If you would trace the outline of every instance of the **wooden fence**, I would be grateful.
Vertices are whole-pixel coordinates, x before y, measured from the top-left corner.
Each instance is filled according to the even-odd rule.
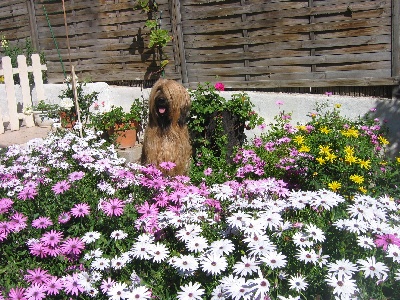
[[[159,7],[158,20],[162,28],[169,30],[174,39],[165,49],[170,61],[166,69],[166,77],[182,81],[187,86],[192,87],[201,82],[223,81],[227,87],[239,89],[313,88],[326,89],[333,87],[390,87],[398,84],[400,73],[400,1],[396,0],[165,0],[157,0]],[[96,81],[119,82],[126,83],[156,78],[156,53],[148,47],[148,31],[143,27],[148,15],[136,9],[134,0],[65,0],[67,31],[66,29],[61,0],[3,0],[0,6],[0,29],[7,38],[14,40],[31,37],[34,45],[44,53],[47,59],[49,82],[60,82],[64,78],[60,56],[67,71],[73,63],[78,76]],[[71,52],[67,48],[68,42],[71,46]],[[68,30],[69,39],[65,36]]]
[[[32,54],[32,66],[28,66],[24,55],[19,55],[17,58],[18,64],[18,68],[13,68],[11,62],[11,58],[7,56],[1,58],[2,67],[0,70],[0,76],[3,76],[4,80],[6,98],[0,98],[0,101],[6,102],[6,105],[0,105],[0,134],[4,133],[4,122],[9,122],[10,130],[19,130],[20,126],[20,120],[25,120],[26,127],[31,127],[35,126],[32,114],[24,114],[24,112],[28,107],[32,107],[32,103],[31,90],[29,82],[28,73],[33,73],[35,87],[37,95],[37,99],[45,99],[42,77],[42,71],[46,70],[46,66],[40,64],[40,58],[38,54]],[[19,75],[22,94],[22,105],[19,106],[16,98],[14,80],[15,73]],[[2,112],[1,106],[6,106],[8,110],[8,113]]]

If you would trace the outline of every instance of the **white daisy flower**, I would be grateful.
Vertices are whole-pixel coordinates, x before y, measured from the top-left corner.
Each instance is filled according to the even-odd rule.
[[[146,300],[151,299],[152,295],[151,291],[146,287],[144,286],[137,286],[139,287],[134,287],[128,294],[126,298],[128,300]]]
[[[353,294],[358,290],[357,288],[356,281],[350,278],[352,277],[344,274],[340,274],[342,275],[331,273],[333,274],[328,274],[327,279],[325,280],[330,286],[334,288],[333,293],[339,296],[349,296]]]
[[[230,226],[234,228],[241,229],[252,219],[251,216],[243,212],[238,212],[233,214],[231,214],[233,215],[227,218],[227,222],[229,225]]]
[[[268,240],[261,240],[261,239],[257,242],[251,243],[250,242],[248,246],[249,250],[249,255],[252,256],[261,256],[272,251],[274,251],[276,250],[276,246],[271,242]]]
[[[214,275],[217,275],[224,271],[228,265],[225,257],[219,255],[213,252],[201,258],[200,264],[204,272]]]
[[[305,280],[305,279],[302,275],[298,275],[296,276],[291,276],[291,278],[289,280],[289,285],[290,289],[293,289],[297,291],[297,292],[305,290],[307,288],[308,284]]]
[[[129,294],[128,288],[126,284],[117,282],[107,291],[107,295],[110,297],[109,300],[115,300],[126,299]]]
[[[151,244],[144,242],[137,242],[131,247],[131,251],[130,252],[133,257],[138,259],[142,259],[149,260],[152,256],[150,255],[150,251],[151,247],[155,244]]]
[[[196,282],[196,283],[189,282],[189,283],[183,286],[180,287],[181,291],[178,292],[177,299],[180,300],[192,300],[190,299],[197,300],[202,300],[202,294],[203,296],[205,290],[201,288],[200,284]]]
[[[121,240],[125,239],[128,235],[128,234],[121,230],[116,230],[114,231],[110,234],[111,239],[112,238],[113,238],[117,240]]]
[[[102,271],[105,270],[110,267],[110,260],[102,257],[98,257],[94,259],[91,264],[91,268]]]
[[[122,269],[127,263],[128,262],[126,258],[122,257],[117,257],[117,256],[112,259],[111,260],[111,267],[114,269],[119,270],[117,269]]]
[[[226,281],[225,282],[225,286],[224,288],[226,291],[227,296],[229,296],[229,299],[237,300],[241,299],[245,300],[252,299],[252,295],[251,290],[246,282],[245,278],[241,277],[238,277],[234,282],[230,282],[230,280]]]
[[[387,255],[385,256],[388,257],[392,258],[393,261],[396,262],[400,263],[400,247],[394,244],[389,244],[386,251]]]
[[[318,260],[318,256],[314,249],[309,249],[311,250],[301,248],[295,256],[301,261],[308,263],[316,264]]]
[[[220,239],[222,240],[218,240],[211,243],[210,247],[211,251],[212,251],[218,255],[229,254],[234,250],[234,246],[232,242],[230,240],[226,239]]]
[[[152,245],[152,246],[149,254],[153,256],[152,257],[153,261],[158,262],[158,263],[163,261],[168,258],[169,252],[169,251],[166,246],[160,243],[156,243],[158,244]]]
[[[179,257],[174,257],[174,258],[170,260],[170,263],[176,268],[182,271],[183,272],[187,272],[187,271],[191,272],[197,270],[198,268],[198,259],[191,255],[183,255]]]
[[[293,236],[292,238],[295,245],[302,248],[310,247],[314,245],[314,243],[312,239],[309,234],[302,232],[296,232]]]
[[[237,262],[233,267],[234,268],[233,272],[236,274],[244,277],[248,275],[258,271],[259,269],[258,265],[259,263],[255,258],[244,256],[241,257],[241,262]]]
[[[271,269],[281,268],[285,267],[287,262],[286,260],[286,256],[276,251],[270,251],[269,253],[263,254],[264,255],[260,257],[262,261],[266,263]]]
[[[365,278],[370,277],[372,278],[377,277],[378,280],[382,280],[384,281],[387,277],[387,272],[390,270],[384,264],[380,262],[376,262],[376,258],[372,256],[365,259],[366,260],[362,259],[357,260],[357,261],[360,266],[360,270],[364,271],[364,274]]]
[[[362,235],[358,236],[357,237],[357,244],[361,247],[365,249],[371,249],[376,247],[376,246],[373,239],[369,237]]]
[[[91,232],[84,233],[86,234],[80,239],[87,244],[90,243],[94,242],[98,239],[100,238],[101,234],[99,232],[95,231]]]
[[[352,219],[353,218],[354,218],[358,220],[365,221],[372,221],[374,218],[374,211],[369,206],[365,205],[362,203],[355,203],[355,204],[348,206],[347,211]]]
[[[328,266],[328,272],[342,276],[352,277],[354,273],[358,271],[358,269],[357,265],[346,259],[343,259],[339,260],[335,261],[337,262],[328,263],[327,268]]]
[[[366,222],[359,220],[351,219],[347,219],[343,221],[343,223],[346,227],[346,230],[350,232],[359,234],[367,232],[369,228],[369,224]]]
[[[201,236],[197,236],[186,242],[186,248],[191,252],[196,252],[194,253],[203,252],[208,246],[208,242],[205,238]]]
[[[256,277],[258,278],[250,279],[248,282],[249,289],[253,292],[252,299],[263,299],[267,296],[270,289],[270,284],[268,280],[262,277]]]
[[[193,224],[187,224],[185,227],[177,232],[176,235],[181,241],[186,242],[196,237],[200,234],[202,230],[200,226],[201,225]]]
[[[319,228],[316,226],[312,224],[309,224],[305,226],[305,230],[314,241],[318,242],[322,242],[325,240],[325,236],[323,231]]]
[[[218,284],[220,285],[216,286],[212,292],[210,300],[224,300],[226,299],[224,293],[224,289],[222,284]]]

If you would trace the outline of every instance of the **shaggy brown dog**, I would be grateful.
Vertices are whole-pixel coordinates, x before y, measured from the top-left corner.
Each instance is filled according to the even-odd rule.
[[[189,136],[188,128],[186,123],[191,105],[190,97],[187,91],[182,85],[177,82],[172,80],[161,79],[156,82],[151,91],[149,99],[149,117],[144,136],[141,160],[143,165],[151,164],[156,166],[166,175],[174,176],[177,175],[187,175],[188,173],[192,151]],[[171,162],[177,165],[172,170],[166,170],[160,167],[161,162]]]

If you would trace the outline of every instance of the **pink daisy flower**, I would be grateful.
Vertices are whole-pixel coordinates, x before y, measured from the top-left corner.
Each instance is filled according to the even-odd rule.
[[[18,199],[22,200],[26,201],[24,200],[30,199],[34,199],[34,198],[38,193],[36,189],[28,188],[26,187],[18,193]]]
[[[11,207],[12,206],[14,202],[11,199],[7,198],[1,198],[0,201],[0,214],[6,213]]]
[[[61,240],[63,236],[63,233],[59,231],[51,230],[51,231],[44,233],[40,240],[43,244],[45,246],[51,246],[53,247],[57,245]]]
[[[57,295],[62,288],[62,280],[59,278],[55,276],[51,276],[46,282],[45,284],[46,292],[49,295]]]
[[[107,216],[114,216],[112,215],[118,216],[122,215],[124,211],[124,206],[125,206],[124,202],[117,198],[113,198],[115,199],[110,199],[109,201],[103,202],[101,207],[104,212]]]
[[[81,171],[75,171],[77,172],[72,172],[68,177],[71,182],[76,181],[81,179],[85,176],[85,172]]]
[[[85,245],[83,241],[78,237],[73,238],[69,237],[62,243],[61,248],[62,253],[66,255],[72,254],[77,255],[81,253],[84,248],[85,250]]]
[[[7,235],[13,231],[14,227],[12,223],[7,221],[1,221],[0,224],[0,233],[2,233],[7,234]]]
[[[60,214],[58,218],[58,222],[62,224],[64,224],[68,222],[71,218],[71,216],[69,212],[64,212]]]
[[[40,217],[32,221],[32,227],[40,229],[44,229],[52,225],[53,225],[53,223],[50,218],[46,217]]]
[[[399,246],[400,246],[400,238],[392,234],[385,234],[383,235],[377,235],[375,240],[374,243],[375,243],[377,247],[381,247],[385,250],[387,249],[388,245],[393,244]]]
[[[177,165],[174,163],[169,161],[167,162],[162,162],[160,163],[160,167],[166,170],[170,170],[174,168]]]
[[[105,294],[109,291],[109,289],[115,284],[115,280],[114,282],[109,276],[106,281],[106,279],[105,278],[102,282],[100,287],[102,292]]]
[[[42,270],[40,267],[32,270],[27,270],[28,275],[25,275],[24,278],[27,281],[31,283],[42,284],[46,282],[50,277],[47,270]]]
[[[139,213],[143,214],[142,218],[150,216],[154,216],[158,214],[158,209],[156,205],[154,204],[149,205],[149,204],[147,201],[141,205],[137,210]]]
[[[72,216],[77,217],[83,217],[89,214],[90,214],[90,207],[88,204],[84,203],[78,203],[80,204],[76,204],[71,210],[71,212]]]
[[[85,289],[80,285],[79,284],[79,279],[78,274],[75,273],[71,275],[66,275],[66,276],[62,278],[63,289],[67,294],[79,296],[79,293],[84,292]]]
[[[32,255],[35,256],[42,258],[48,257],[47,256],[46,247],[43,246],[42,243],[32,243],[28,246],[29,248],[29,250]]]
[[[65,180],[64,180],[57,183],[52,187],[52,191],[57,195],[57,194],[61,194],[65,192],[70,189],[70,184]]]
[[[9,292],[8,296],[10,300],[25,300],[24,294],[26,289],[24,288],[11,288]]]
[[[25,290],[24,296],[28,299],[31,300],[38,300],[45,299],[46,297],[45,290],[44,286],[40,284],[35,283],[33,284]]]
[[[43,251],[46,255],[47,256],[56,257],[61,254],[61,250],[60,247],[56,246],[46,246],[42,245],[43,247]]]
[[[208,168],[204,170],[204,175],[207,176],[211,175],[212,173],[212,168]]]
[[[18,232],[23,229],[27,227],[27,223],[26,222],[28,218],[24,215],[21,213],[17,212],[11,216],[11,221],[14,225],[14,232]]]

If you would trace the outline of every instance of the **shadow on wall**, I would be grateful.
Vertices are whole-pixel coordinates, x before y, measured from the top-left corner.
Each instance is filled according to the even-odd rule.
[[[399,156],[400,150],[400,97],[395,98],[397,99],[387,99],[380,101],[376,101],[376,110],[373,116],[380,119],[388,128],[389,148],[388,147],[389,152],[388,154],[392,157]]]

